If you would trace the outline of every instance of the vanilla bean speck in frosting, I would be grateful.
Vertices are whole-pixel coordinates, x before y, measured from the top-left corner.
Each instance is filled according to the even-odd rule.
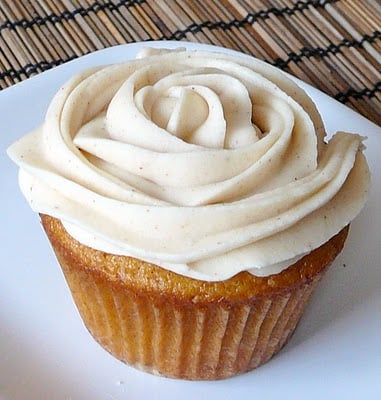
[[[363,153],[362,136],[339,132],[326,142],[323,123],[312,101],[299,87],[281,72],[261,61],[236,55],[200,51],[147,49],[142,51],[136,60],[88,70],[74,77],[61,88],[51,102],[43,125],[19,140],[8,149],[9,156],[20,166],[19,182],[22,190],[33,210],[59,218],[69,233],[81,243],[105,252],[135,257],[190,277],[210,281],[224,280],[244,270],[259,276],[277,273],[327,241],[355,218],[366,201],[370,175]]]

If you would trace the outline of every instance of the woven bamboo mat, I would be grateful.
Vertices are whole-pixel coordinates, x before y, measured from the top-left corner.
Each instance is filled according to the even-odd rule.
[[[285,0],[123,0],[118,1],[96,0],[0,0],[0,90],[34,75],[87,53],[110,46],[137,41],[158,40],[182,40],[214,44],[242,51],[269,62],[313,85],[377,123],[381,125],[381,0],[312,0],[308,1]]]

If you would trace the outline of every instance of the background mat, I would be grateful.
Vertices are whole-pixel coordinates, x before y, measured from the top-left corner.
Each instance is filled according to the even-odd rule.
[[[0,0],[0,89],[3,89],[43,71],[93,51],[120,44],[148,40],[183,40],[217,45],[241,51],[267,61],[311,84],[341,102],[346,104],[377,124],[381,125],[381,0],[314,0],[306,1],[284,0],[211,0],[207,1],[185,0],[123,0],[119,1],[61,0]]]

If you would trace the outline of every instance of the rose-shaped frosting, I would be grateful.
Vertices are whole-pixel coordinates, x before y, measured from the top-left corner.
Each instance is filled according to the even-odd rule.
[[[9,154],[20,167],[20,186],[34,211],[58,217],[71,235],[86,245],[107,252],[136,257],[191,277],[207,280],[224,280],[243,270],[262,276],[277,273],[336,234],[358,214],[366,199],[369,182],[369,171],[362,152],[362,138],[357,135],[339,132],[326,144],[323,123],[312,101],[299,87],[278,70],[258,60],[224,54],[180,49],[176,51],[145,49],[136,60],[86,71],[66,83],[52,100],[43,126],[16,142],[9,150]]]

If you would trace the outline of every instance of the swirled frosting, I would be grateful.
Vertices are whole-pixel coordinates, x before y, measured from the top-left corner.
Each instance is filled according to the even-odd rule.
[[[362,136],[339,132],[327,143],[322,121],[312,101],[298,86],[275,68],[255,59],[202,51],[144,49],[136,60],[88,70],[74,77],[62,87],[51,102],[43,125],[11,146],[7,153],[20,167],[19,181],[22,190],[34,211],[58,217],[72,236],[88,246],[111,253],[136,257],[190,277],[205,280],[224,280],[244,270],[260,276],[277,273],[334,236],[359,213],[367,197],[369,172],[362,150]]]

